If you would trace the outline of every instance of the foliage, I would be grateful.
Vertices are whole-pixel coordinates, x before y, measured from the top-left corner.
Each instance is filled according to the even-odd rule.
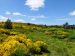
[[[0,56],[27,56],[27,55],[31,55],[31,54],[35,55],[34,54],[37,54],[38,53],[38,51],[40,51],[39,54],[40,52],[43,52],[41,47],[44,46],[46,47],[45,43],[41,41],[33,42],[31,39],[27,39],[27,37],[24,35],[23,34],[19,34],[20,35],[10,36],[3,43],[3,44],[0,44]],[[32,49],[33,51],[36,51],[37,53],[34,53],[31,50]],[[38,47],[40,50],[38,50]],[[35,47],[35,49],[33,47]],[[47,50],[46,48],[45,50]],[[37,44],[35,45],[35,44]],[[36,45],[38,45],[36,46]],[[30,53],[32,53],[30,54]],[[44,48],[43,48],[44,49]]]
[[[10,19],[6,19],[8,20],[6,21],[4,26],[6,30],[7,29],[12,29],[12,23]]]
[[[31,24],[27,25],[29,24],[14,23],[11,25],[13,25],[13,29],[5,29],[1,27],[5,24],[1,23],[0,26],[1,26],[0,29],[0,56],[75,56],[75,30],[73,29],[65,29],[61,26],[51,26],[53,27],[47,26],[45,28],[44,24],[43,26],[41,25],[37,25]]]

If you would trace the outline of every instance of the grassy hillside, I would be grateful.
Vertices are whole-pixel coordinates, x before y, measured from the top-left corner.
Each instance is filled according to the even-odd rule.
[[[61,26],[57,27],[52,27],[44,25],[36,25],[28,23],[24,24],[25,23],[13,23],[13,29],[4,29],[4,23],[0,23],[0,56],[75,56],[75,30],[71,29],[65,29]]]

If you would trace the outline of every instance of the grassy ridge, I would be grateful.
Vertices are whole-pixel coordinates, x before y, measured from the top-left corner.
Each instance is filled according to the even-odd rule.
[[[49,51],[49,53],[44,53],[41,55],[36,54],[38,55],[36,56],[75,56],[75,30],[71,30],[71,29],[66,30],[60,26],[61,27],[51,27],[47,26],[49,27],[40,25],[28,24],[14,23],[13,24],[13,29],[4,29],[3,26],[4,23],[0,23],[0,43],[3,44],[8,37],[14,35],[22,34],[27,36],[27,38],[32,40],[34,42],[38,41],[42,41],[48,45],[48,47],[47,47]]]

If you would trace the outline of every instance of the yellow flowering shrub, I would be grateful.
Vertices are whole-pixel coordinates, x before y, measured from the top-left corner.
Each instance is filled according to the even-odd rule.
[[[45,44],[45,43],[41,41],[37,41],[33,44],[36,46],[40,46],[44,44]]]
[[[9,41],[14,39],[15,40],[21,42],[25,42],[27,38],[25,35],[21,34],[20,35],[10,36],[4,41]]]
[[[45,51],[42,51],[47,49],[46,48],[47,46],[45,45],[47,44],[42,41],[38,41],[34,42],[30,39],[28,39],[25,35],[21,34],[19,34],[14,36],[10,36],[1,44],[0,45],[0,56],[25,56],[30,55],[31,52],[34,56],[34,54],[43,53]],[[43,46],[43,49],[42,48]]]
[[[0,55],[5,56],[9,56],[13,54],[18,50],[20,53],[21,51],[18,49],[22,49],[23,50],[23,54],[24,52],[26,55],[27,52],[27,48],[24,44],[19,42],[15,40],[11,40],[7,42],[4,42],[0,50]],[[19,54],[18,52],[17,55]],[[26,52],[26,53],[25,53],[25,52]]]
[[[22,43],[24,43],[26,41],[27,37],[25,35],[21,34],[17,36],[16,35],[16,40]]]
[[[12,46],[14,49],[15,46],[18,42],[15,40],[10,40],[12,41],[4,42],[2,45],[0,55],[6,56],[4,55],[6,54],[10,55],[10,51],[12,50]],[[13,50],[13,51],[14,51],[15,50]]]
[[[11,54],[11,56],[24,56],[28,55],[28,51],[30,51],[28,49],[24,44],[20,43],[16,46],[15,51],[14,50]]]
[[[0,29],[0,32],[6,32],[6,30],[2,29]]]
[[[33,53],[40,54],[40,53],[48,51],[47,50],[47,44],[42,41],[37,41],[33,43],[33,47],[29,50]]]
[[[1,34],[10,35],[10,32],[6,29],[0,29],[0,32]]]
[[[15,32],[10,32],[10,35],[17,35],[19,33]]]
[[[67,32],[61,31],[57,31],[56,33],[57,37],[61,38],[65,38],[69,36],[69,33]]]
[[[33,45],[33,41],[31,39],[27,39],[25,43],[28,48],[32,48]]]
[[[48,35],[54,34],[51,32],[46,32],[43,34]]]

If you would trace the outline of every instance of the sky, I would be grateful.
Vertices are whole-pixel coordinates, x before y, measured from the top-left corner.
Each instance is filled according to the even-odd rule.
[[[54,25],[61,25],[65,23],[66,22],[68,22],[70,24],[75,24],[75,0],[0,0],[0,21],[5,21],[9,18],[10,19],[14,22],[18,22],[29,23],[39,24]]]

